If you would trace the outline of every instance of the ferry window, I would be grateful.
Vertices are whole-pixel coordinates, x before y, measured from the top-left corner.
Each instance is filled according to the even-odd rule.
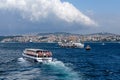
[[[39,53],[41,51],[36,51],[36,53]]]

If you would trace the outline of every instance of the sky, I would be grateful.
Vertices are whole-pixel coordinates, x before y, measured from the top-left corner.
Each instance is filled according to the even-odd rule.
[[[101,32],[106,32],[120,34],[120,10],[119,11],[120,5],[119,6],[120,0],[76,0],[0,0],[0,35],[12,35],[19,34],[36,33],[41,32],[39,33],[58,32],[65,32],[81,34],[85,34]]]

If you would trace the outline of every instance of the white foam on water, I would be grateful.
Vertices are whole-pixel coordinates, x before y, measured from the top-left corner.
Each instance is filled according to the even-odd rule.
[[[20,58],[18,58],[18,63],[22,66],[31,66],[30,62],[25,59],[22,57]]]
[[[18,61],[21,62],[26,62],[26,60],[25,59],[21,57],[22,58],[18,58]]]
[[[20,57],[22,58],[18,58],[18,63],[21,64],[27,64],[27,62],[24,58]]]
[[[38,77],[40,75],[40,71],[39,68],[35,68],[31,69],[23,71],[15,71],[10,73],[9,75],[5,76],[3,76],[3,79],[5,77],[6,79],[7,80],[34,80],[34,78]]]
[[[64,74],[66,76],[63,76],[63,79],[66,80],[82,80],[82,76],[81,78],[80,76],[77,72],[73,71],[70,67],[68,67],[61,61],[56,60],[48,63],[46,63],[44,64],[50,65],[53,69],[54,70],[58,72],[56,73]],[[66,62],[66,64],[67,64],[67,63]]]
[[[49,66],[50,69],[54,71],[52,72],[56,72],[55,75],[57,75],[55,79],[69,80],[82,80],[82,76],[79,75],[81,74],[79,74],[73,70],[71,69],[73,68],[69,67],[69,64],[71,65],[71,63],[65,63],[61,62],[63,61],[59,61],[55,59],[51,62],[46,62],[40,65],[45,65]],[[30,61],[28,61],[21,57],[22,58],[18,58],[18,63],[22,66],[29,66],[30,65],[29,62]],[[44,78],[44,76],[41,76],[41,78]],[[34,76],[30,75],[31,78]],[[27,78],[25,75],[24,78]],[[49,76],[47,77],[52,77],[53,76]],[[51,80],[50,78],[48,79]],[[52,79],[54,80],[53,77]]]

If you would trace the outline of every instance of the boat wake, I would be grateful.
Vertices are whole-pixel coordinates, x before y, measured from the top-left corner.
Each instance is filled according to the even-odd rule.
[[[22,64],[26,64],[27,62],[24,58],[20,57],[22,58],[18,58],[18,63]]]
[[[28,61],[22,57],[20,58],[18,58],[18,64],[20,64],[22,66],[27,66],[25,67],[29,66],[28,67],[32,65],[31,62]]]
[[[22,57],[17,59],[19,60],[17,61],[21,62],[25,62],[27,61],[22,58]]]
[[[59,79],[62,80],[60,79],[65,80],[82,80],[81,76],[79,75],[78,74],[78,73],[74,71],[69,67],[66,66],[67,63],[65,64],[61,61],[56,60],[48,63],[43,63],[49,66],[51,66],[51,69],[55,72],[57,73],[54,73],[58,76],[58,80]]]
[[[68,63],[63,63],[62,61],[54,60],[51,62],[46,62],[42,64],[38,64],[43,66],[44,67],[39,67],[40,70],[42,74],[41,79],[46,80],[49,78],[49,80],[82,80],[82,77],[79,75],[81,74],[79,74],[73,70],[71,69],[73,68],[68,67],[71,65],[69,64],[68,66]],[[29,61],[25,60],[23,59],[25,58],[19,58],[18,60],[20,64],[24,65],[23,66],[27,65],[28,66],[29,65]],[[46,74],[47,76],[48,77],[45,76]],[[54,74],[55,76],[56,77],[53,76]],[[38,65],[37,63],[36,65]]]

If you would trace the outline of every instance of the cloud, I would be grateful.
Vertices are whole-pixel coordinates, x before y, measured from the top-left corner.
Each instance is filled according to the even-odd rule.
[[[69,23],[72,24],[77,24],[89,26],[95,26],[97,25],[96,22],[95,22],[87,16],[85,15],[72,5],[71,3],[67,2],[63,2],[60,0],[0,0],[0,9],[8,10],[12,11],[15,10],[19,12],[21,13],[19,14],[21,14],[23,18],[29,19],[31,21],[39,21],[37,22],[49,20],[56,21],[56,20],[60,21],[58,20],[65,22],[69,24]]]

